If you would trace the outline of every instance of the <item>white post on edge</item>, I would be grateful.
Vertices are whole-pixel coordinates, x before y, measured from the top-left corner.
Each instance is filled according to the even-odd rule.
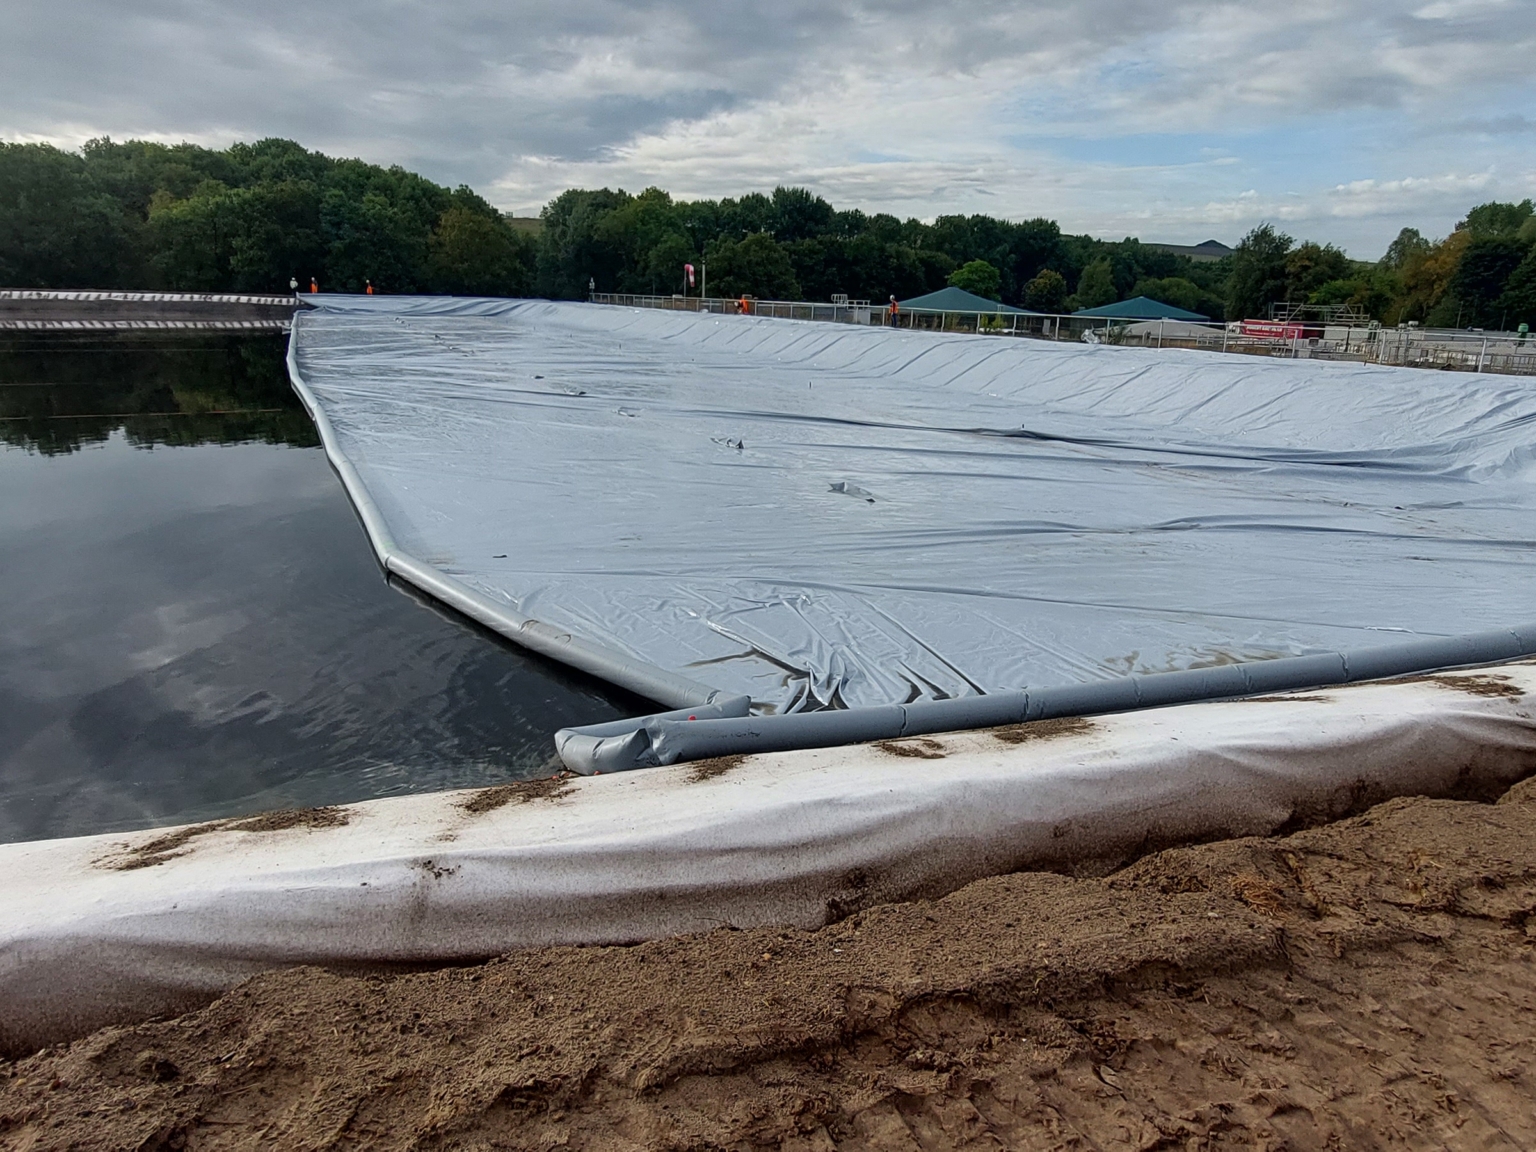
[[[1484,367],[1488,344],[1488,337],[1484,334],[1479,355],[1476,370],[1477,373],[1481,373]]]

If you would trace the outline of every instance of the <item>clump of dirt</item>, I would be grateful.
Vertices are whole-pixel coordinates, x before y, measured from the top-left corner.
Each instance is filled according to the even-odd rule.
[[[939,900],[874,907],[818,930],[726,929],[626,947],[532,949],[472,967],[373,974],[302,968],[261,975],[183,1018],[116,1028],[0,1066],[0,1146],[21,1149],[665,1149],[1228,1148],[1536,1148],[1536,780],[1492,804],[1398,798],[1349,820],[1281,837],[1244,839],[1166,850],[1099,880],[1030,872],[984,879]]]
[[[989,730],[990,734],[999,741],[1012,745],[1016,745],[1035,740],[1052,739],[1064,736],[1085,734],[1093,729],[1093,722],[1084,717],[1064,717],[1004,726]]]
[[[702,760],[692,763],[688,781],[692,783],[701,783],[721,776],[738,767],[749,758],[744,754],[732,754]]]
[[[1426,674],[1400,677],[1384,682],[1393,684],[1410,683],[1428,683],[1477,696],[1504,698],[1524,698],[1527,694],[1525,690],[1512,682],[1506,675],[1490,674]]]
[[[462,801],[459,806],[462,811],[471,815],[478,815],[499,809],[511,803],[525,803],[536,799],[555,800],[572,792],[571,776],[567,774],[558,774],[545,779],[515,782],[477,790]]]
[[[886,753],[897,757],[930,759],[944,759],[947,754],[942,743],[928,738],[907,738],[909,739],[879,741],[873,746]]]
[[[102,862],[114,870],[125,871],[158,865],[185,854],[179,850],[196,838],[221,827],[222,821],[184,827],[155,838]]]
[[[249,832],[273,832],[299,827],[316,829],[346,826],[350,821],[350,813],[345,809],[333,806],[279,811],[227,822],[222,826],[226,830]]]
[[[1510,681],[1508,677],[1493,674],[1461,675],[1437,677],[1435,681],[1447,687],[1478,696],[1510,698],[1523,698],[1526,694],[1525,690]]]
[[[350,814],[346,809],[335,807],[288,810],[260,814],[252,817],[208,822],[179,828],[99,861],[98,865],[120,871],[132,870],[159,865],[188,853],[181,850],[197,838],[217,831],[274,832],[298,827],[326,828],[343,826],[350,822]]]

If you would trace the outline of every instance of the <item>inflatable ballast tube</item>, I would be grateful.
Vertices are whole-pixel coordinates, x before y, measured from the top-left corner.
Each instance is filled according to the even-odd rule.
[[[1325,653],[1018,691],[878,707],[765,716],[749,716],[750,701],[743,696],[705,707],[559,730],[554,739],[563,764],[579,774],[651,767],[705,758],[816,747],[1115,712],[1347,684],[1536,654],[1536,623],[1466,636],[1418,639],[1342,653]]]
[[[297,964],[349,966],[468,963],[527,946],[624,943],[730,925],[818,926],[876,903],[943,894],[980,877],[1015,870],[1113,864],[1150,849],[1186,841],[1259,834],[1338,816],[1395,795],[1492,796],[1536,770],[1536,666],[1521,663],[1326,690],[880,741],[873,744],[721,758],[633,772],[402,798],[129,834],[0,845],[0,1049],[16,1054],[117,1024],[195,1008],[259,971]]]

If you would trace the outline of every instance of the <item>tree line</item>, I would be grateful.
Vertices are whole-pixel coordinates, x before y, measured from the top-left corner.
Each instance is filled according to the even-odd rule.
[[[523,294],[531,289],[532,242],[514,231],[502,213],[468,188],[446,189],[400,167],[385,168],[355,160],[336,160],[284,140],[271,139],[221,150],[138,141],[120,142],[92,140],[77,154],[44,145],[0,143],[0,286],[34,288],[105,288],[286,293],[291,278],[339,291],[361,291],[368,280],[380,291],[479,294]]]
[[[0,286],[126,288],[202,291],[285,291],[291,278],[335,291],[415,292],[584,298],[591,286],[603,292],[666,294],[684,290],[683,265],[707,268],[710,295],[806,300],[908,298],[952,284],[1009,304],[1046,312],[1072,311],[1142,295],[1216,318],[1264,317],[1275,303],[1347,304],[1388,325],[1412,320],[1431,326],[1496,328],[1536,322],[1536,218],[1531,201],[1476,205],[1446,238],[1433,241],[1405,228],[1378,262],[1353,260],[1333,245],[1297,241],[1267,223],[1249,231],[1229,258],[1199,263],[1130,238],[1113,242],[1065,233],[1051,220],[1006,221],[983,215],[943,215],[930,222],[835,207],[807,190],[787,187],[720,200],[676,200],[663,190],[569,190],[548,203],[537,222],[514,222],[466,186],[450,190],[400,168],[330,158],[288,141],[271,139],[221,150],[143,142],[91,141],[77,153],[37,144],[0,144]]]

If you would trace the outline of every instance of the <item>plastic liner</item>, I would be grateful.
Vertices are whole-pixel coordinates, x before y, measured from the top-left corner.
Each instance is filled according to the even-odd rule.
[[[734,925],[787,924],[810,928],[880,902],[940,895],[979,877],[1019,869],[1105,865],[1178,841],[1259,834],[1340,815],[1394,795],[1493,795],[1536,770],[1536,666],[1518,665],[1412,682],[1354,686],[1305,695],[1176,707],[1033,728],[957,733],[910,742],[770,754],[703,770],[690,764],[569,781],[559,795],[499,790],[394,798],[350,806],[314,821],[272,819],[0,846],[0,1050],[15,1053],[80,1036],[96,1028],[190,1009],[264,969],[296,964],[361,965],[468,962],[542,944],[615,944]]]
[[[727,695],[616,651],[583,640],[516,611],[398,549],[381,513],[350,459],[339,446],[333,425],[305,382],[291,340],[288,352],[288,365],[292,383],[318,429],[329,460],[341,480],[360,519],[381,567],[516,643],[655,700],[674,703],[682,707],[706,705]]]
[[[1508,378],[1166,350],[1126,349],[530,301],[324,297],[295,320],[292,370],[386,568],[510,637],[678,709],[748,696],[754,716],[729,728],[735,750],[899,732],[1036,708],[1094,711],[1248,690],[1245,685],[1316,668],[1307,685],[1358,679],[1363,656],[1400,672],[1446,665],[1441,649],[1382,646],[1471,637],[1532,614],[1532,442],[1536,395]],[[661,741],[579,730],[561,737],[574,767],[658,761],[718,746],[725,719],[636,722]],[[1478,657],[1497,660],[1530,651],[1522,626]],[[1240,665],[1249,672],[1166,679],[1161,674]]]

